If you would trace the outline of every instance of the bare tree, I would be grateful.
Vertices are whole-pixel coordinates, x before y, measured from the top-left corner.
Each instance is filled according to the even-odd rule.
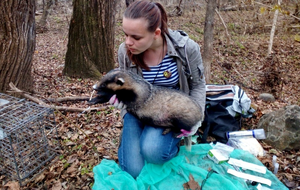
[[[215,10],[217,5],[217,1],[215,0],[209,0],[207,4],[206,14],[205,19],[204,38],[204,44],[203,61],[205,70],[205,74],[206,82],[209,83],[210,83],[211,75],[211,64],[213,56],[213,43],[214,37],[213,39],[214,24],[214,20]]]
[[[112,0],[108,1],[104,0],[92,0],[88,1],[82,0],[74,0],[73,5],[73,14],[70,22],[68,47],[66,55],[65,66],[63,72],[66,75],[75,77],[90,78],[98,78],[101,76],[101,72],[106,72],[114,68],[114,38],[116,3],[117,0]]]
[[[275,34],[276,25],[278,16],[278,11],[279,13],[278,9],[276,9],[274,15],[272,27],[270,36],[270,40],[269,43],[267,56],[271,54],[272,50],[273,43],[273,39]],[[282,0],[278,0],[278,5],[280,5],[281,1]]]
[[[9,83],[12,82],[19,88],[26,91],[32,91],[33,85],[33,81],[31,75],[32,61],[33,55],[35,48],[35,0],[1,0],[0,3],[0,72],[0,92],[5,92],[9,87]]]
[[[46,6],[43,6],[43,13],[40,20],[38,24],[39,24],[40,29],[43,30],[46,28],[46,24],[47,18],[49,14],[50,9],[53,3],[53,0],[47,0],[46,2]]]

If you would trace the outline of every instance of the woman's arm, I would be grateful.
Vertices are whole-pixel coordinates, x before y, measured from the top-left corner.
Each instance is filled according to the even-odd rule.
[[[206,92],[204,70],[203,63],[201,55],[200,48],[198,44],[192,40],[188,40],[186,47],[187,60],[190,67],[192,77],[193,78],[187,82],[189,82],[190,90],[190,95],[193,99],[197,101],[198,105],[202,108],[201,109],[203,113],[205,108]]]

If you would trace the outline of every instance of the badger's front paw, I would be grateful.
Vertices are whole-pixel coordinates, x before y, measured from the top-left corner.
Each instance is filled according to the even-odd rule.
[[[181,134],[178,135],[177,138],[192,136],[195,134],[196,134],[196,133],[198,129],[201,125],[201,121],[199,121],[196,125],[192,127],[190,131],[189,131],[182,129],[181,130]]]

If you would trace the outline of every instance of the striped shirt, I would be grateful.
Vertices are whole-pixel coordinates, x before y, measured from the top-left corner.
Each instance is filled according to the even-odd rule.
[[[151,84],[161,86],[177,89],[179,89],[179,77],[178,72],[177,65],[174,59],[167,54],[166,55],[160,64],[156,66],[149,66],[150,70],[149,71],[144,69],[142,69],[144,79],[151,83]]]

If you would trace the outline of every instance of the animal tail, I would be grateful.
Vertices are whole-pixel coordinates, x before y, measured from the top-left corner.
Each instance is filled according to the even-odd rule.
[[[189,152],[191,152],[192,144],[192,136],[187,136],[189,137],[184,137],[184,141],[185,149]]]

